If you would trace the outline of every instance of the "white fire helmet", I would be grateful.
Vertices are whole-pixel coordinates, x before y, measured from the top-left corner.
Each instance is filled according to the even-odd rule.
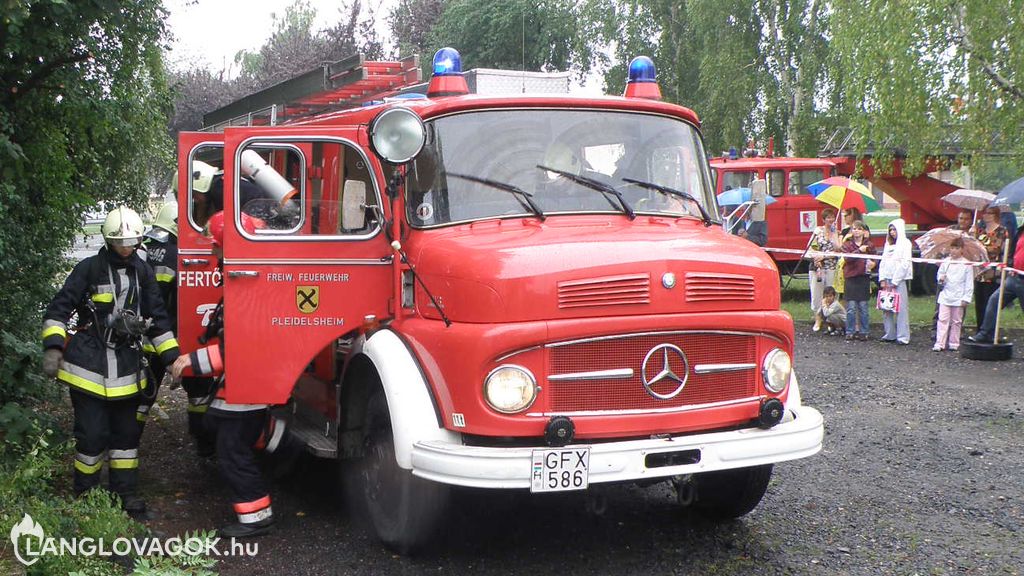
[[[177,237],[178,231],[177,219],[178,217],[178,205],[176,201],[172,200],[164,203],[158,211],[153,222],[153,227],[164,230]]]
[[[139,244],[144,233],[144,223],[137,213],[132,209],[122,206],[113,210],[107,215],[101,228],[102,234],[106,242],[112,245],[123,246],[135,246]]]
[[[215,176],[219,171],[217,168],[201,161],[195,160],[192,163],[192,188],[194,192],[201,193],[207,193],[210,189]]]

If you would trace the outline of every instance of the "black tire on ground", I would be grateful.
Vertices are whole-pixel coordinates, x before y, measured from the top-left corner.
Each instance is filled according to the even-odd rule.
[[[700,515],[713,520],[726,520],[738,518],[747,514],[757,506],[766,492],[772,474],[773,464],[698,474],[693,477],[696,490],[695,500],[693,507]]]
[[[977,343],[966,340],[961,340],[959,351],[961,358],[986,361],[1002,361],[1011,359],[1013,355],[1013,343],[985,344]]]
[[[910,291],[912,295],[933,295],[937,293],[937,276],[938,266],[930,263],[915,263],[913,270],[914,277],[911,281]]]
[[[384,393],[379,391],[371,396],[367,407],[365,456],[356,464],[355,486],[347,493],[362,500],[351,507],[363,510],[377,536],[387,547],[401,554],[411,554],[421,549],[437,535],[450,500],[450,487],[413,476],[412,472],[397,466],[391,422]]]

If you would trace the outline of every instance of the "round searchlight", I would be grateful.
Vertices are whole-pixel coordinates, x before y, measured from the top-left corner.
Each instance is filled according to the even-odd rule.
[[[372,146],[376,154],[388,163],[395,164],[402,164],[411,160],[417,156],[422,149],[426,136],[424,124],[416,113],[407,108],[395,107],[381,112],[372,122],[370,128],[370,137]]]

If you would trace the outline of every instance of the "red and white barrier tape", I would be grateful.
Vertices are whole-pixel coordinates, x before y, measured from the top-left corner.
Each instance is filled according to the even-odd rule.
[[[836,257],[872,260],[881,260],[881,255],[875,254],[863,254],[839,252],[827,252],[812,250],[805,251],[794,249],[764,247],[764,251],[778,253],[804,255],[805,259],[809,259],[829,257]],[[1024,270],[1014,268],[1005,264],[997,262],[966,262],[976,267],[991,268],[998,270],[1005,270],[1009,273],[1024,275]],[[910,260],[916,262],[938,264],[945,262],[945,259],[935,259],[915,257]]]

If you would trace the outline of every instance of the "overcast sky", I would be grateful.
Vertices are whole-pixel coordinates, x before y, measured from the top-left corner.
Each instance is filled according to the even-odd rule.
[[[170,62],[173,67],[189,66],[197,64],[215,70],[227,68],[233,61],[235,54],[241,50],[255,50],[262,46],[272,32],[274,14],[280,19],[295,0],[163,0],[170,14],[168,22],[173,39]],[[323,29],[341,19],[339,11],[344,3],[338,0],[306,0],[317,12],[314,29]],[[378,31],[382,38],[388,38],[386,16],[394,0],[363,0],[364,15],[369,8],[377,13]]]
[[[218,71],[232,67],[235,54],[242,50],[255,50],[262,46],[272,32],[275,13],[280,19],[294,0],[162,0],[169,13],[168,26],[173,37],[172,48],[168,58],[170,66],[177,69],[196,66]],[[345,4],[340,0],[306,0],[317,12],[313,30],[320,30],[340,20],[339,10]],[[386,41],[391,39],[385,18],[396,0],[362,0],[364,14],[371,9],[376,15],[378,37]],[[597,73],[590,76],[584,86],[573,84],[571,91],[578,94],[601,95],[602,81]]]

